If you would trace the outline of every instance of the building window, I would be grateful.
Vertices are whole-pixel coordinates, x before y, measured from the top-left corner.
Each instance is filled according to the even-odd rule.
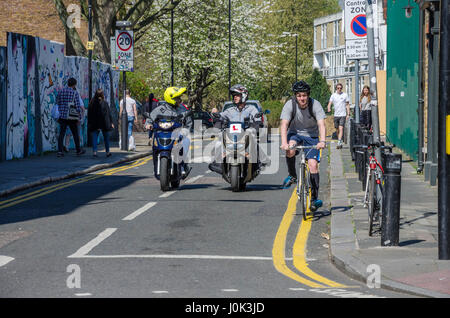
[[[334,46],[337,47],[339,46],[339,21],[335,21],[334,24]]]
[[[354,79],[350,78],[346,80],[346,89],[348,97],[349,97],[350,103],[350,104],[354,103],[352,101],[353,92],[353,88],[352,84],[353,80]]]
[[[328,25],[325,24],[321,25],[321,47],[322,49],[326,49],[327,47],[327,26]]]
[[[314,50],[316,51],[318,49],[317,46],[317,27],[314,27]]]

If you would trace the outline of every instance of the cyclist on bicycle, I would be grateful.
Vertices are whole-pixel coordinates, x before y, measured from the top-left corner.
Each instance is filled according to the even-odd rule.
[[[319,175],[318,164],[320,161],[320,149],[325,148],[325,140],[326,132],[325,121],[326,115],[320,102],[310,97],[310,87],[305,81],[299,81],[294,84],[292,88],[294,95],[284,106],[280,117],[281,121],[281,149],[286,151],[286,159],[289,176],[284,180],[282,188],[286,189],[297,182],[296,164],[295,160],[296,150],[294,147],[301,143],[304,146],[316,146],[318,149],[310,149],[306,151],[306,157],[310,171],[311,195],[311,211],[313,212],[322,205],[322,201],[318,200],[319,186]]]

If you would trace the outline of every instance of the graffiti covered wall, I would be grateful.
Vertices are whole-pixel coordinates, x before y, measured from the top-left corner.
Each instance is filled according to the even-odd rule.
[[[12,33],[8,33],[8,45],[6,51],[7,68],[6,87],[7,102],[5,115],[6,161],[15,158],[21,158],[57,149],[58,124],[51,116],[51,109],[55,103],[58,91],[67,84],[68,78],[73,77],[78,81],[77,88],[83,100],[85,108],[88,108],[89,96],[88,59],[83,57],[64,57],[64,45],[40,38]],[[110,65],[94,61],[92,65],[93,83],[93,91],[100,87],[104,90],[106,98],[113,109],[113,114],[118,108],[118,91],[119,73],[110,69]],[[87,124],[84,120],[81,127],[83,145],[87,144]]]
[[[7,105],[6,104],[6,89],[7,85],[6,74],[6,55],[7,57],[6,47],[0,47],[0,161],[6,160],[6,109]]]

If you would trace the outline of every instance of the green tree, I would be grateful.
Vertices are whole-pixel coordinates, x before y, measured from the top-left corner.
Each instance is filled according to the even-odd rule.
[[[326,112],[328,102],[331,94],[330,87],[327,82],[318,69],[314,69],[312,75],[307,79],[307,83],[311,86],[311,91],[310,96],[319,101]]]
[[[298,34],[298,79],[304,79],[310,76],[313,70],[312,67],[314,43],[314,30],[313,22],[315,18],[335,13],[341,11],[337,0],[276,0],[272,1],[260,0],[265,6],[264,14],[260,15],[260,35],[256,38],[259,44],[265,48],[263,57],[267,62],[259,66],[260,77],[269,93],[269,97],[277,99],[290,94],[290,88],[295,80],[295,66],[296,38],[292,34]],[[282,35],[286,32],[290,32],[291,36]]]
[[[127,20],[132,23],[132,28],[135,33],[135,42],[138,42],[152,23],[162,16],[166,15],[183,0],[92,0],[93,39],[95,43],[94,55],[98,57],[101,61],[107,62],[111,62],[110,45],[110,36],[114,36],[115,25],[116,21]],[[77,29],[69,26],[67,22],[69,17],[66,6],[63,0],[53,0],[56,9],[76,54],[80,56],[87,56],[87,51],[81,39]],[[81,15],[86,21],[88,18],[88,0],[74,0],[73,3],[78,5],[81,10]]]
[[[144,73],[140,71],[136,71],[134,72],[128,72],[126,77],[127,81],[127,87],[130,91],[130,95],[137,100],[141,102],[145,102],[146,97],[148,97],[150,93],[150,89],[147,83],[146,82],[146,77]],[[122,83],[122,80],[120,80],[120,83]],[[121,79],[122,77],[122,72],[121,74]]]

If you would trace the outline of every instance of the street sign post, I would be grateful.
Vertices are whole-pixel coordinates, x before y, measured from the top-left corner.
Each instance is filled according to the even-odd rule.
[[[134,45],[134,40],[133,31],[123,30],[116,30],[115,43],[115,47],[114,64],[117,70],[121,71],[132,72],[134,71],[134,49],[133,51]]]
[[[128,122],[126,108],[126,72],[133,72],[134,70],[133,65],[134,55],[133,51],[134,43],[133,31],[125,30],[133,25],[128,21],[116,21],[116,27],[115,38],[111,38],[111,51],[113,62],[113,67],[117,70],[122,71],[123,77],[123,94],[121,126],[121,150],[128,151]]]
[[[344,11],[344,16],[346,47],[346,60],[359,60],[368,58],[367,49],[368,51],[367,42],[367,30],[366,7],[366,0],[359,0],[351,1],[349,0],[345,2]],[[378,53],[378,32],[377,9],[376,1],[374,0],[372,4],[375,20],[374,19],[376,54]]]

